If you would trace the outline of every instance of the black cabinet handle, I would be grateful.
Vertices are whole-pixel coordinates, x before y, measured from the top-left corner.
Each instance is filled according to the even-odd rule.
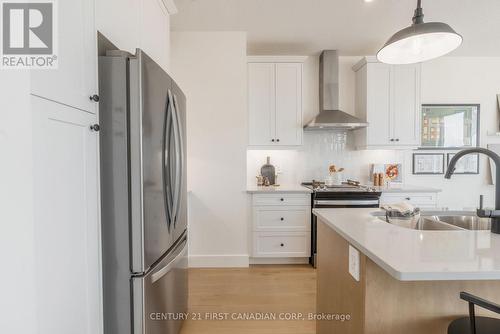
[[[93,95],[89,97],[90,100],[95,102],[99,102],[100,99],[98,95],[96,94]]]
[[[277,142],[280,142],[280,139],[276,139]]]
[[[281,217],[280,220],[283,221],[284,221],[284,217]]]
[[[398,137],[397,139],[395,139],[396,142],[400,142],[399,141]]]
[[[280,201],[284,201],[284,198],[280,198]]]
[[[284,247],[284,243],[281,243],[280,246],[283,247]]]
[[[92,131],[96,131],[97,133],[100,129],[100,128],[99,124],[92,124],[94,125],[90,125],[90,130]]]
[[[390,139],[391,142],[394,142],[394,139]]]
[[[404,198],[407,200],[411,200],[411,198],[409,197]]]
[[[276,141],[274,140],[276,139],[271,139],[272,142]]]

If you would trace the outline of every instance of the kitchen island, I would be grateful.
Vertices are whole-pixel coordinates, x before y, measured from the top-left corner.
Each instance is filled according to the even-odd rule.
[[[378,217],[380,209],[313,209],[314,214],[318,217],[318,274],[317,311],[321,313],[350,314],[350,321],[317,321],[317,333],[368,334],[395,334],[446,333],[447,326],[452,320],[466,315],[468,311],[467,303],[459,299],[459,292],[466,291],[496,302],[500,302],[500,236],[486,231],[451,230],[443,231],[427,231],[408,229],[387,223]],[[349,273],[359,270],[358,280]]]

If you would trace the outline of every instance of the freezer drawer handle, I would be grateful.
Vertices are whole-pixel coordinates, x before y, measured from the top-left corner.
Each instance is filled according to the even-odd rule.
[[[175,265],[182,258],[186,255],[187,251],[187,241],[182,242],[184,245],[182,251],[171,261],[165,266],[158,271],[151,275],[151,282],[154,283],[159,280],[169,272]]]

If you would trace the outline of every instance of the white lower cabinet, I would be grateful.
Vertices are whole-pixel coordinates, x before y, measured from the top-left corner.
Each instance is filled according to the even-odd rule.
[[[311,199],[309,194],[298,194],[276,193],[271,194],[257,194],[253,196],[253,207],[264,206],[288,206],[310,206]]]
[[[310,194],[306,193],[295,194],[283,193],[274,193],[272,194],[254,194],[252,199],[253,241],[252,243],[253,247],[252,256],[255,258],[302,258],[306,259],[310,256],[311,228],[311,217]]]
[[[422,208],[435,208],[438,206],[437,201],[438,200],[436,192],[407,192],[405,193],[382,193],[380,200],[380,205],[389,204],[393,204],[403,202],[408,202],[413,205]]]
[[[90,130],[90,126],[96,122],[96,115],[91,113],[33,96],[31,102],[33,117],[33,137],[34,219],[35,226],[34,237],[36,260],[36,301],[38,312],[38,334],[97,334],[102,333],[102,318],[100,268],[100,229],[98,213],[98,134]]]
[[[304,223],[309,221],[311,213],[311,210],[309,206],[258,206],[253,209],[254,230],[259,231],[305,231],[309,230],[309,226]]]
[[[311,237],[310,232],[254,232],[254,257],[310,257],[310,241]]]

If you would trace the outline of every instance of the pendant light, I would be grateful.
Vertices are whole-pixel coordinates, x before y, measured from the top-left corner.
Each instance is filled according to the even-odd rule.
[[[408,64],[417,63],[440,57],[454,50],[462,44],[462,36],[455,32],[448,24],[440,22],[435,22],[423,23],[424,16],[421,4],[421,0],[418,0],[416,9],[414,13],[412,25],[399,31],[393,35],[379,51],[376,58],[381,62],[389,64]]]

